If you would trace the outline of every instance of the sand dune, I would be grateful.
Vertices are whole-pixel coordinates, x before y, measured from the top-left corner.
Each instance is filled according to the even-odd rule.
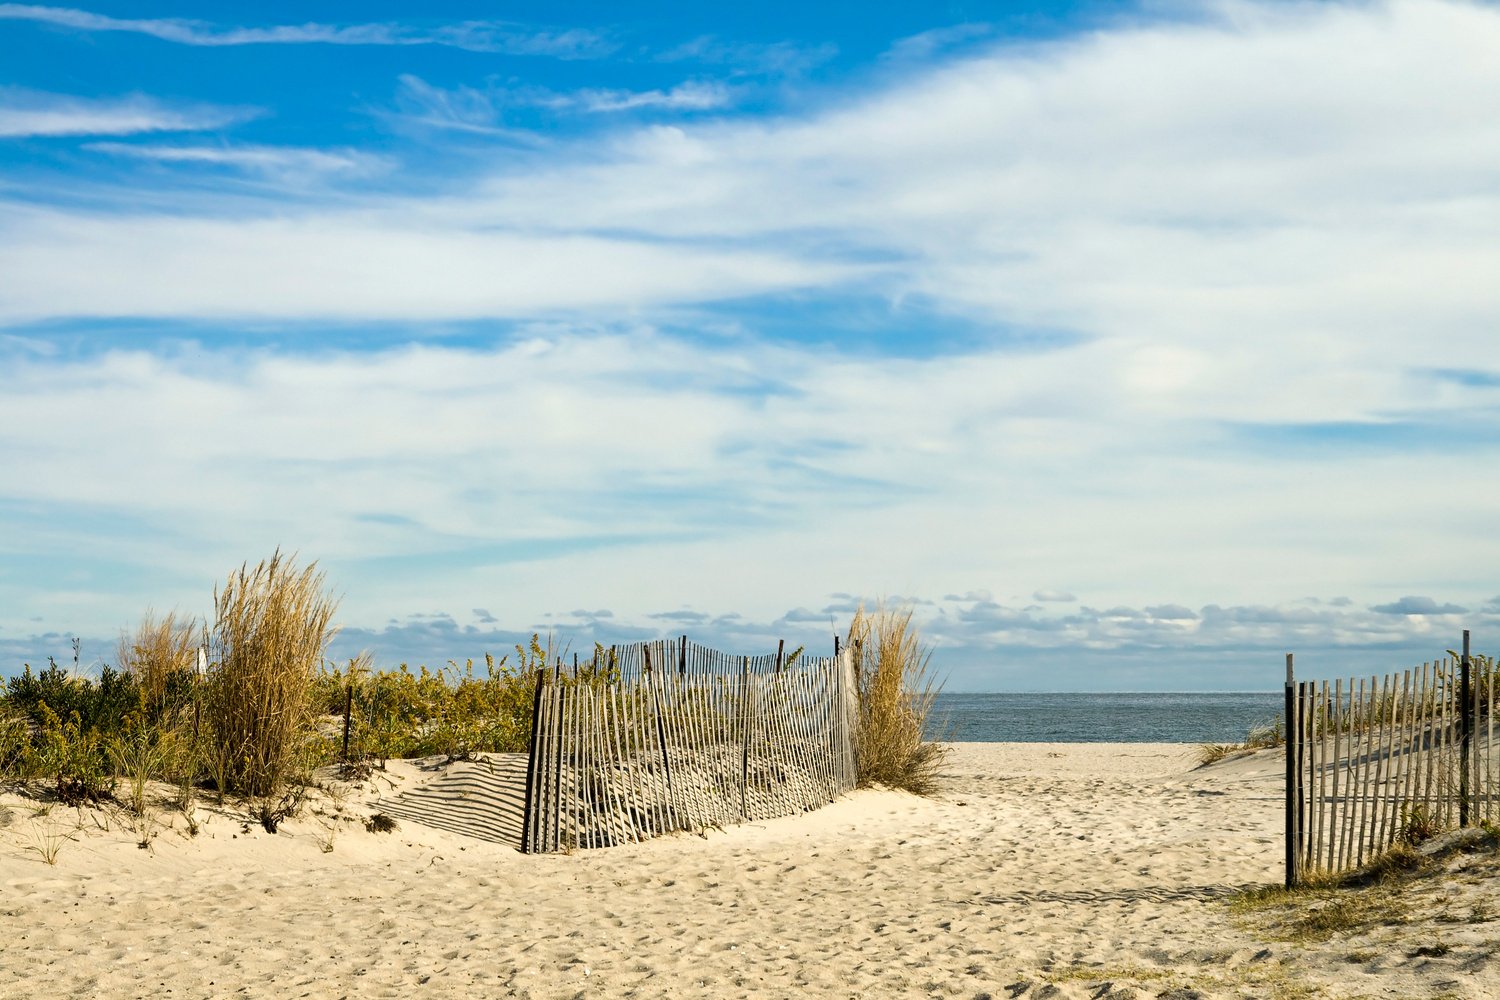
[[[438,774],[391,798],[380,800],[379,810],[393,817],[421,823],[427,826],[520,849],[523,822],[527,756],[523,754],[493,754],[475,762],[462,761],[444,765],[434,762],[427,767]]]
[[[928,800],[890,791],[861,791],[813,814],[571,855],[525,856],[514,850],[516,761],[444,767],[398,762],[339,802],[325,799],[272,835],[234,813],[200,810],[198,835],[190,838],[179,815],[145,851],[119,818],[105,831],[93,817],[59,809],[42,818],[15,795],[3,799],[12,817],[0,832],[0,997],[353,997],[767,997],[1154,998],[1303,996],[1496,997],[1483,951],[1500,924],[1434,928],[1452,950],[1416,957],[1395,944],[1356,964],[1348,941],[1310,948],[1272,940],[1230,917],[1222,898],[1238,886],[1280,880],[1280,758],[1272,752],[1193,771],[1190,746],[966,744],[956,746],[942,798]],[[33,842],[47,826],[73,835],[48,867]],[[395,834],[368,833],[358,820],[378,810],[401,818]]]

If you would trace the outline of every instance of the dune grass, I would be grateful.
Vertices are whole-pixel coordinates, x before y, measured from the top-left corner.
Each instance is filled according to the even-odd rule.
[[[204,717],[210,727],[212,766],[220,791],[267,797],[281,791],[312,732],[314,683],[322,665],[324,652],[335,631],[331,621],[337,602],[323,592],[324,578],[314,563],[301,570],[279,551],[252,569],[244,563],[215,594],[216,619],[212,635],[218,655],[208,674]]]
[[[863,787],[877,784],[925,795],[934,794],[946,754],[944,745],[925,739],[926,728],[940,685],[931,673],[931,652],[923,646],[909,610],[902,611],[881,606],[869,613],[861,607],[852,620],[846,640],[855,662],[858,715],[854,743],[857,783]]]
[[[174,611],[159,618],[149,608],[132,634],[122,634],[116,648],[116,667],[133,677],[147,705],[163,705],[179,692],[187,676],[195,672],[203,627],[195,620],[178,618]]]
[[[1197,752],[1198,766],[1207,766],[1230,757],[1241,755],[1262,749],[1271,749],[1285,744],[1280,720],[1274,720],[1253,725],[1242,743],[1202,743]]]

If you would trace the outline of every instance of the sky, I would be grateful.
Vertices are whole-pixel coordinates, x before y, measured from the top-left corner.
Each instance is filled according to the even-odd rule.
[[[279,549],[323,570],[343,628],[329,655],[432,665],[504,651],[534,630],[568,649],[674,635],[749,654],[786,642],[823,652],[860,605],[909,609],[949,690],[1275,690],[1292,651],[1304,677],[1386,671],[1442,656],[1471,628],[1477,652],[1500,648],[1500,170],[1500,4],[1470,0],[1331,2],[768,3],[94,3],[82,8],[0,2],[0,675],[54,657],[97,667],[146,612],[211,617],[216,585]]]

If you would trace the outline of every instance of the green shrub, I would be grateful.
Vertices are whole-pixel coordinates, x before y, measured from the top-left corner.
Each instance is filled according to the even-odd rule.
[[[40,706],[41,732],[36,741],[37,766],[42,778],[52,780],[56,797],[65,804],[74,805],[104,801],[111,798],[115,782],[108,762],[106,740],[97,728],[85,728],[76,710],[65,722],[44,703]]]
[[[0,705],[0,780],[28,781],[38,776],[39,772],[37,757],[33,748],[28,720],[19,714],[13,714],[5,705]]]
[[[40,726],[45,724],[44,707],[63,720],[76,716],[80,731],[98,730],[106,733],[121,729],[127,716],[143,712],[145,706],[141,691],[132,676],[104,665],[96,682],[66,670],[49,657],[49,666],[34,674],[29,664],[23,666],[23,673],[8,679],[6,686],[6,700],[11,709],[22,714]]]
[[[547,660],[537,636],[532,637],[531,648],[518,646],[515,666],[505,657],[484,656],[485,675],[477,676],[473,659],[436,670],[421,665],[415,672],[405,664],[393,671],[371,671],[355,660],[347,670],[326,671],[316,683],[317,698],[322,711],[341,715],[352,688],[350,760],[371,760],[438,755],[464,760],[479,752],[525,752],[529,738],[533,697],[537,674]]]

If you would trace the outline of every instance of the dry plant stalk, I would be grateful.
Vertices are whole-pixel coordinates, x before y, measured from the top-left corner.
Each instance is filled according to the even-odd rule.
[[[876,783],[928,796],[934,792],[947,751],[943,744],[924,740],[925,729],[940,687],[930,671],[931,651],[922,647],[917,630],[911,624],[912,613],[878,606],[872,613],[860,608],[849,627],[848,642],[857,670],[858,720],[854,741],[857,781],[862,788]]]
[[[148,610],[133,636],[122,634],[117,647],[117,663],[121,671],[132,674],[142,689],[148,704],[160,704],[164,699],[169,678],[194,670],[197,663],[197,624],[191,620],[178,622],[174,611],[158,619],[153,611]]]
[[[298,573],[292,559],[278,552],[252,569],[244,563],[215,594],[216,619],[214,633],[218,657],[211,669],[206,720],[211,727],[211,766],[221,789],[248,796],[273,796],[283,785],[298,762],[299,752],[311,736],[311,692],[327,645],[337,629],[331,624],[337,602],[323,593],[323,575],[316,572],[316,562]]]

